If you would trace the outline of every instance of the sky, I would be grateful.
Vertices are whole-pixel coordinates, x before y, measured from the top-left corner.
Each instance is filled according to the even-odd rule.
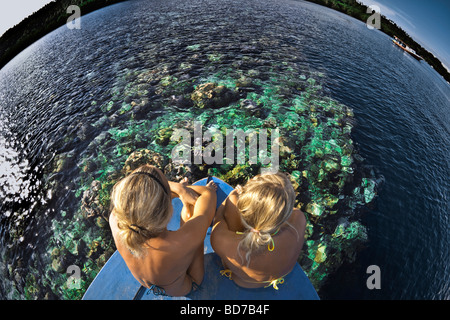
[[[357,0],[367,5],[376,5],[380,8],[381,14],[392,20],[403,29],[415,40],[428,50],[438,57],[445,66],[450,70],[450,0]],[[53,0],[0,0],[0,35],[46,4]]]
[[[25,18],[33,13],[37,11],[48,3],[52,2],[52,0],[0,0],[0,36],[10,28],[19,23]]]

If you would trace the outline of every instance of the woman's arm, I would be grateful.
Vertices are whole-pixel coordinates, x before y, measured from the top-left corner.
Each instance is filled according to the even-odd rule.
[[[240,213],[236,206],[239,194],[237,190],[233,190],[219,208],[217,209],[210,238],[213,249],[219,256],[223,255],[232,240],[236,235],[236,231],[243,231],[244,229],[242,222]]]
[[[230,231],[224,217],[225,206],[225,202],[217,209],[211,234],[210,239],[211,245],[214,251],[220,256],[224,255],[224,250],[226,250],[227,243],[227,239],[232,236],[233,231]]]
[[[223,216],[224,220],[228,227],[228,229],[234,232],[239,231],[243,231],[244,229],[241,218],[241,214],[236,205],[239,197],[238,190],[233,190],[229,195],[224,203]]]
[[[186,187],[199,195],[194,205],[190,208],[190,217],[186,220],[182,227],[186,229],[189,228],[194,229],[203,234],[203,228],[206,234],[207,229],[211,224],[213,219],[216,211],[216,202],[217,200],[216,191],[214,187],[197,186],[191,185],[193,186]]]

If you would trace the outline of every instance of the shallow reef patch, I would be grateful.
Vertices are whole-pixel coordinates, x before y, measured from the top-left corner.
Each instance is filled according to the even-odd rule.
[[[245,56],[231,65],[221,63],[223,56],[213,54],[202,58],[199,45],[192,45],[186,50],[194,55],[180,65],[162,62],[153,68],[143,69],[124,69],[118,74],[115,85],[110,91],[110,98],[103,102],[93,101],[85,115],[96,115],[94,122],[79,125],[65,140],[70,141],[75,139],[85,146],[78,157],[69,152],[56,154],[44,178],[49,189],[58,190],[64,185],[57,174],[65,170],[74,170],[76,176],[72,188],[75,207],[61,208],[52,221],[45,258],[48,262],[44,274],[38,275],[38,267],[30,266],[31,274],[22,286],[27,298],[58,296],[67,299],[80,299],[92,280],[115,250],[108,223],[110,192],[116,182],[138,166],[147,163],[155,165],[163,170],[169,180],[178,181],[187,176],[192,182],[210,175],[217,176],[233,186],[244,183],[269,165],[258,162],[250,165],[247,137],[244,164],[226,160],[220,163],[176,164],[171,159],[172,149],[180,142],[172,137],[176,129],[186,129],[192,136],[189,146],[194,146],[194,122],[201,122],[203,130],[213,129],[225,136],[228,129],[258,132],[263,129],[268,133],[267,149],[270,154],[272,131],[279,130],[279,169],[289,175],[296,192],[296,207],[303,211],[307,219],[306,242],[298,260],[319,293],[329,275],[334,273],[343,263],[352,263],[367,241],[367,230],[360,220],[360,213],[373,204],[377,193],[378,183],[374,173],[359,154],[351,134],[356,121],[352,109],[327,96],[322,87],[324,73],[301,71],[294,65]],[[71,265],[80,266],[82,280],[75,286],[67,281],[66,269]],[[208,63],[201,74],[195,70],[196,58]],[[202,149],[207,148],[208,142],[202,141]]]

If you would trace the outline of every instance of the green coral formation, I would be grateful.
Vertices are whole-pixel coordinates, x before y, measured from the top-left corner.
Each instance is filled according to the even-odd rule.
[[[324,284],[327,277],[335,272],[342,264],[355,262],[357,253],[363,248],[368,239],[366,228],[358,221],[349,222],[345,219],[337,225],[332,234],[323,233],[318,239],[314,239],[306,240],[306,245],[307,249],[303,251],[299,259],[300,264],[306,270],[311,281],[316,288],[320,288]]]
[[[40,288],[66,299],[79,299],[100,269],[115,250],[108,223],[109,195],[114,184],[132,170],[145,163],[151,163],[161,168],[169,179],[177,181],[186,176],[193,182],[208,175],[214,175],[233,185],[242,184],[260,172],[261,168],[273,165],[259,161],[249,164],[249,138],[245,139],[245,163],[238,163],[236,158],[210,164],[200,163],[178,164],[172,162],[172,150],[180,142],[172,137],[176,129],[183,129],[191,134],[191,141],[183,141],[194,156],[194,121],[202,123],[202,133],[211,128],[225,136],[228,130],[252,131],[260,134],[263,129],[268,132],[267,153],[271,150],[273,130],[279,130],[279,169],[289,175],[296,191],[296,206],[304,212],[307,218],[306,240],[299,262],[319,292],[329,275],[333,273],[344,263],[352,263],[367,239],[366,229],[357,219],[357,210],[374,201],[377,187],[373,173],[363,170],[363,160],[358,154],[351,136],[355,116],[351,109],[324,95],[321,84],[323,73],[300,72],[290,63],[266,62],[244,56],[240,64],[222,65],[223,54],[204,53],[207,64],[202,75],[190,76],[195,61],[183,61],[176,68],[162,61],[156,68],[137,70],[124,69],[118,77],[107,102],[91,102],[92,113],[100,114],[95,122],[77,131],[77,136],[88,145],[78,158],[69,153],[56,155],[49,176],[76,165],[79,178],[73,183],[73,195],[79,204],[77,208],[61,209],[51,224],[52,235],[48,241],[45,257],[49,263],[45,274],[38,276],[33,272],[26,280],[24,291],[27,298],[43,297]],[[73,264],[81,269],[81,281],[72,286],[68,279],[67,268]],[[186,50],[198,58],[201,45],[190,45]],[[49,186],[55,190],[63,187],[49,178]],[[204,152],[211,141],[200,141]],[[95,133],[93,137],[87,138],[83,131]],[[237,141],[233,140],[234,148],[238,149]]]
[[[261,171],[262,163],[248,164],[248,148],[246,148],[246,164],[236,163],[236,159],[222,163],[175,165],[171,162],[171,150],[179,142],[170,139],[175,129],[186,129],[194,136],[194,121],[201,121],[204,130],[217,129],[224,137],[228,129],[253,130],[258,133],[261,128],[269,129],[268,149],[270,149],[270,131],[276,128],[280,130],[280,170],[289,173],[297,194],[297,205],[307,216],[309,222],[304,251],[299,261],[318,289],[323,285],[328,275],[336,271],[342,263],[354,261],[356,254],[367,240],[365,227],[357,220],[352,221],[353,213],[357,208],[373,201],[376,191],[374,178],[357,170],[362,160],[357,153],[351,137],[354,116],[352,110],[336,101],[321,95],[320,74],[299,76],[287,67],[281,77],[274,72],[281,67],[275,65],[267,71],[268,77],[260,70],[251,69],[244,71],[231,68],[222,70],[204,78],[181,80],[174,76],[170,77],[150,71],[136,75],[137,82],[127,84],[122,95],[136,94],[148,82],[157,83],[153,90],[164,97],[158,106],[163,108],[156,122],[147,116],[138,121],[135,116],[137,101],[134,108],[126,111],[122,123],[107,130],[108,135],[115,143],[115,153],[108,155],[108,166],[117,163],[115,170],[119,171],[130,151],[137,150],[159,154],[164,160],[147,162],[157,164],[169,178],[176,180],[188,175],[192,182],[209,174],[214,175],[233,185],[243,183]],[[103,198],[107,199],[108,192],[116,179],[110,177],[116,172],[109,169],[109,175],[100,175],[96,179],[105,191]],[[90,160],[98,162],[96,167],[105,167],[106,159],[99,157]],[[107,153],[100,143],[99,156]],[[337,222],[342,215],[346,217],[346,222]],[[117,103],[113,101],[105,103],[104,107]],[[101,205],[107,208],[107,201]],[[202,148],[208,144],[203,142]]]

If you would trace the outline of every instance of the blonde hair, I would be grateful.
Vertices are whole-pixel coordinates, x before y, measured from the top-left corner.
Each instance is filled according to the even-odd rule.
[[[137,256],[142,256],[145,252],[143,246],[146,241],[157,236],[165,229],[171,218],[172,214],[170,188],[167,182],[162,180],[160,175],[154,166],[144,165],[135,170],[129,175],[118,182],[114,185],[111,195],[111,210],[115,215],[119,230],[119,237],[123,243],[131,252]]]
[[[277,232],[281,226],[285,223],[292,227],[287,221],[290,217],[294,208],[295,198],[295,193],[292,184],[285,174],[279,172],[275,174],[265,174],[259,175],[248,181],[243,188],[237,202],[237,207],[241,214],[242,222],[245,228],[244,235],[238,246],[238,254],[242,257],[240,251],[246,252],[245,258],[249,266],[251,254],[259,252],[268,247],[273,240],[272,235]]]

